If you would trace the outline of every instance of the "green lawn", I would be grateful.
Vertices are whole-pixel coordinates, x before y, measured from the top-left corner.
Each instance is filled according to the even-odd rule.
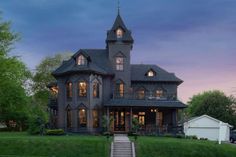
[[[31,136],[25,133],[0,133],[0,156],[8,157],[6,156],[13,157],[70,157],[108,157],[110,144],[110,141],[107,141],[106,137],[102,136],[84,136],[80,135],[66,136]]]
[[[215,142],[205,141],[200,140],[180,139],[175,138],[159,137],[138,137],[138,141],[137,139],[136,144],[137,157],[236,157],[236,146],[228,144],[225,144],[219,145]]]

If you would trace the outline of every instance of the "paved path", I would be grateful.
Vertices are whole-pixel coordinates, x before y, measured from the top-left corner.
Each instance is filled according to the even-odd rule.
[[[132,150],[132,142],[130,142],[130,141],[126,134],[115,134],[114,137],[114,142],[112,144],[112,150],[111,157],[135,157],[133,156],[134,152]]]

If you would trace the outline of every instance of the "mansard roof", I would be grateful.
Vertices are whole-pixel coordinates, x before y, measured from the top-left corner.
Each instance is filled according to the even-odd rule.
[[[64,75],[64,74],[82,72],[93,72],[98,74],[107,75],[112,75],[112,73],[111,66],[107,57],[107,50],[105,49],[81,49],[71,57],[68,61],[64,61],[60,67],[55,70],[52,74],[55,76]],[[89,60],[88,64],[83,66],[79,65],[76,64],[76,58],[81,54],[82,54],[88,58]]]
[[[120,15],[121,14],[118,14],[112,27],[111,30],[110,29],[107,33],[107,37],[106,42],[112,42],[117,41],[116,31],[119,27],[120,28],[124,31],[123,37],[120,39],[125,42],[129,42],[133,43],[134,40],[133,39],[131,35],[131,31],[127,29],[127,28],[124,23]]]
[[[168,72],[156,65],[138,64],[135,64],[131,65],[131,81],[138,81],[142,82],[142,81],[159,82],[175,82],[179,84],[181,84],[183,81],[177,77],[176,77],[174,73],[170,73]],[[145,74],[150,70],[151,70],[155,72],[155,75],[151,77],[149,77]]]
[[[125,106],[142,107],[162,107],[179,108],[186,108],[187,106],[183,103],[177,100],[145,100],[129,99],[112,99],[103,105],[106,106],[113,106],[120,107]]]

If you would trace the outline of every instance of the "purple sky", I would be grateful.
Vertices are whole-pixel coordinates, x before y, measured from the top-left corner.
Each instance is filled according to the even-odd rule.
[[[217,89],[221,90],[228,94],[232,94],[236,96],[236,0],[134,0],[121,0],[121,15],[127,27],[132,30],[132,34],[135,41],[132,53],[132,63],[145,63],[156,64],[170,72],[176,72],[174,73],[185,82],[179,86],[178,92],[179,98],[185,102],[193,95],[206,90]],[[0,0],[0,9],[3,13],[4,20],[8,20],[12,21],[12,29],[21,34],[22,40],[16,44],[15,48],[12,52],[12,55],[20,56],[30,69],[34,70],[36,65],[46,56],[61,52],[71,52],[75,53],[79,48],[105,48],[105,43],[106,31],[111,28],[117,14],[117,0],[101,0],[97,1],[87,0],[7,0]]]

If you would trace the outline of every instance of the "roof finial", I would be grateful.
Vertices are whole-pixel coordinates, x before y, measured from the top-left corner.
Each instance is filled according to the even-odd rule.
[[[118,0],[118,16],[120,13],[120,0]]]

